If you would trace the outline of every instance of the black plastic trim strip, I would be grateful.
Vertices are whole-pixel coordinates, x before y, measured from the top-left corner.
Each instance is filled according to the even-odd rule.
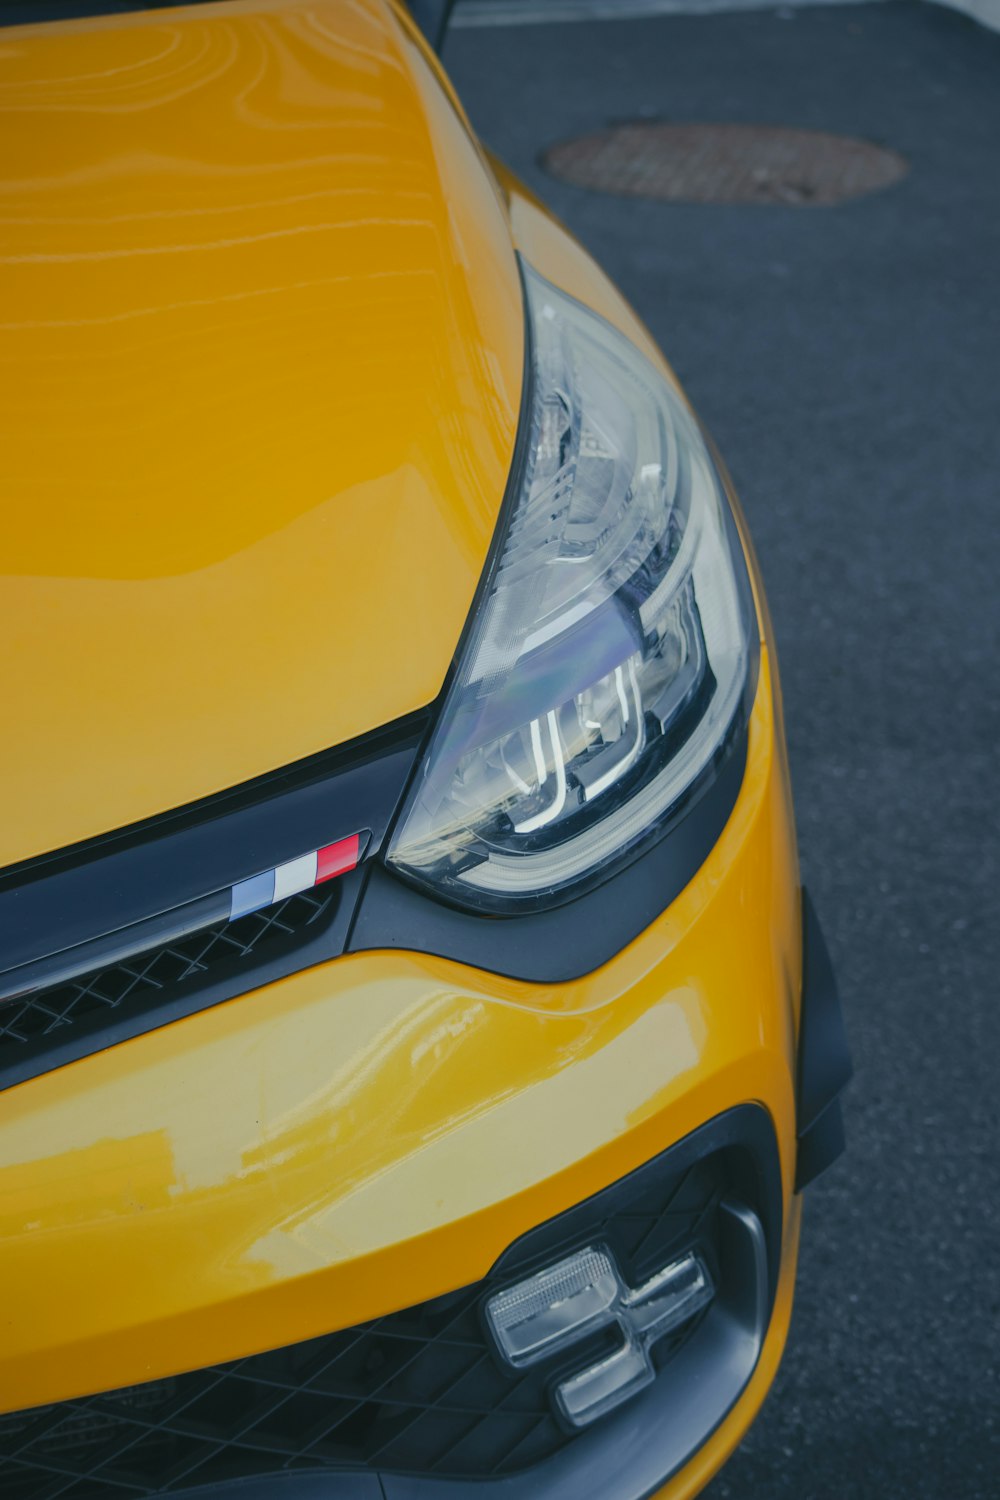
[[[699,870],[722,834],[739,796],[746,763],[748,732],[743,726],[701,796],[683,808],[676,824],[651,848],[599,885],[564,905],[523,915],[491,916],[465,911],[437,900],[397,877],[381,863],[372,867],[348,944],[348,952],[403,948],[461,962],[505,976],[539,982],[561,982],[576,979],[607,962],[636,937],[679,895]]]
[[[429,715],[428,710],[332,751],[172,813],[0,873],[0,973],[150,920],[366,827],[372,831],[367,854],[378,851],[421,747]]]
[[[830,1166],[846,1148],[840,1096],[852,1076],[853,1067],[836,978],[822,929],[809,893],[804,887],[802,893],[803,949],[803,979],[800,1016],[797,1091],[797,1130],[798,1140],[795,1188],[800,1191]]]

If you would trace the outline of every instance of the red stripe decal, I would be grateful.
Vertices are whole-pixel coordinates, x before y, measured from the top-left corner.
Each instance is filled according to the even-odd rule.
[[[359,857],[359,835],[357,833],[320,849],[317,853],[317,870],[315,880],[317,884],[352,870],[357,866]]]

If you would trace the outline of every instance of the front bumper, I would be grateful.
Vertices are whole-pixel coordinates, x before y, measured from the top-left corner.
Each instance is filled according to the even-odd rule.
[[[299,1345],[90,1398],[0,1418],[8,1462],[0,1468],[10,1500],[33,1500],[59,1463],[88,1485],[133,1485],[140,1494],[194,1479],[193,1500],[231,1489],[242,1500],[279,1476],[291,1495],[364,1496],[376,1474],[387,1500],[472,1500],[486,1491],[495,1500],[573,1500],[588,1493],[637,1500],[683,1463],[725,1416],[753,1371],[766,1332],[780,1259],[782,1206],[776,1142],[768,1117],[760,1107],[746,1104],[718,1117],[624,1179],[527,1234],[504,1254],[485,1280],[427,1303]],[[688,1253],[696,1253],[712,1278],[712,1302],[661,1336],[653,1346],[657,1377],[648,1389],[580,1433],[559,1420],[550,1400],[553,1382],[602,1365],[621,1340],[620,1328],[592,1328],[522,1369],[505,1364],[489,1334],[485,1312],[490,1298],[593,1244],[612,1257],[632,1288]]]
[[[780,1355],[790,1307],[799,1218],[796,1186],[801,923],[788,787],[765,650],[742,791],[722,836],[696,878],[652,925],[609,964],[577,981],[544,986],[493,976],[442,960],[399,953],[362,953],[316,968],[18,1086],[3,1095],[0,1123],[0,1270],[10,1309],[0,1362],[0,1409],[17,1410],[147,1381],[310,1339],[446,1294],[485,1276],[506,1248],[528,1231],[619,1180],[714,1118],[748,1102],[760,1106],[776,1142],[775,1176],[783,1209],[773,1256],[770,1321],[749,1383],[726,1419],[667,1488],[671,1497],[694,1493],[750,1422]]]

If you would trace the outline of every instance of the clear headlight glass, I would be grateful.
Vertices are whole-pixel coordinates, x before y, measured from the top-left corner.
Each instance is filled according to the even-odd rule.
[[[707,782],[745,717],[756,668],[756,625],[742,549],[711,458],[685,402],[655,366],[617,329],[524,267],[530,350],[528,423],[494,555],[435,734],[389,850],[390,865],[461,904],[501,912],[555,904],[605,876],[666,829]]]

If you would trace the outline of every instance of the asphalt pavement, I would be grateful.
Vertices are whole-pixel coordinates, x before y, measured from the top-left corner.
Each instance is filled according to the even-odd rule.
[[[758,1424],[707,1493],[715,1500],[994,1499],[1000,1495],[1000,886],[998,512],[1000,497],[1000,37],[933,5],[889,4],[453,31],[444,58],[479,132],[560,215],[615,278],[657,336],[728,460],[751,523],[770,596],[781,663],[803,868],[831,943],[842,987],[858,1073],[846,1106],[850,1154],[808,1193],[796,1312],[782,1370]],[[832,207],[681,205],[603,196],[551,180],[538,163],[546,145],[633,118],[774,123],[859,135],[904,153],[911,173],[887,192]]]

